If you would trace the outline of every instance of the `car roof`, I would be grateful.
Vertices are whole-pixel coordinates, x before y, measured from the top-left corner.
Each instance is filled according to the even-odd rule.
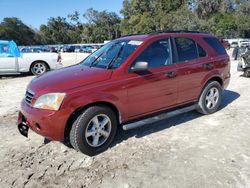
[[[199,36],[208,37],[212,37],[212,35],[208,33],[204,33],[195,31],[171,31],[163,32],[165,31],[162,31],[158,32],[154,32],[146,34],[138,35],[133,35],[121,36],[123,37],[116,39],[119,40],[138,40],[143,41],[147,39],[153,38],[164,35],[170,35],[191,36]]]

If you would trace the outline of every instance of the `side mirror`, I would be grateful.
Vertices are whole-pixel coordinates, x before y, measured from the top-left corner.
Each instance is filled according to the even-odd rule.
[[[139,61],[138,63],[137,61],[133,67],[131,67],[131,72],[138,72],[147,71],[149,67],[148,62]]]

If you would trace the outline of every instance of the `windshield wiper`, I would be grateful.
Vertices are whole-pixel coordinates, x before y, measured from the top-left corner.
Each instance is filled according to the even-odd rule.
[[[117,54],[108,64],[106,68],[107,69],[111,68],[111,66],[115,60],[119,57],[124,47],[124,43],[120,48]]]
[[[116,45],[115,44],[113,45],[108,49],[102,53],[92,62],[91,61],[90,67],[94,66],[96,61],[103,55],[105,55],[112,49],[114,49],[112,48]]]
[[[96,57],[94,61],[91,62],[89,67],[95,66],[94,65],[94,64],[104,52],[102,53],[98,56]]]

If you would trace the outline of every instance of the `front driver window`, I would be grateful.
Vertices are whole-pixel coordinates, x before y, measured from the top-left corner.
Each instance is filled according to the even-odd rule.
[[[136,58],[135,62],[143,61],[144,62],[148,62],[149,64],[149,68],[155,68],[162,67],[168,65],[169,65],[172,63],[171,58],[171,52],[170,43],[169,39],[163,39],[165,40],[160,40],[156,41],[151,44]]]

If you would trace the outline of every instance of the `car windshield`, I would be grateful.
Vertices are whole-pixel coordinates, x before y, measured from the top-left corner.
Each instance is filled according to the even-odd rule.
[[[127,59],[130,54],[134,52],[134,51],[142,42],[143,41],[127,40],[115,40],[117,41],[112,41],[108,43],[99,49],[82,61],[82,64],[86,66],[90,66],[102,68],[109,68],[114,69],[118,67]]]

